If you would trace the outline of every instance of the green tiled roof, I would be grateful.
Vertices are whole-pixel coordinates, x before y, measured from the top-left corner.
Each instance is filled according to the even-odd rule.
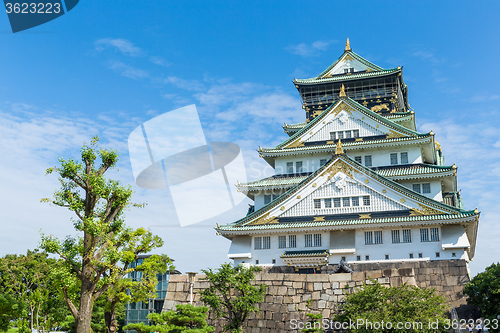
[[[344,81],[365,78],[383,76],[393,74],[401,71],[401,68],[394,68],[390,69],[381,69],[380,71],[366,72],[359,72],[354,74],[346,75],[339,75],[330,77],[320,78],[297,79],[293,82],[296,84],[309,84],[326,83],[340,81]]]
[[[417,164],[413,165],[408,165],[399,167],[389,168],[379,168],[381,169],[374,168],[373,170],[382,176],[387,177],[392,177],[412,175],[433,174],[445,173],[454,170],[454,166],[440,166],[428,164]]]
[[[382,168],[372,168],[375,172],[384,177],[391,177],[406,176],[432,174],[436,175],[456,170],[451,166],[439,166],[427,164],[412,164],[410,165],[403,165],[398,167]],[[240,183],[236,186],[242,189],[255,190],[255,191],[274,187],[287,188],[298,184],[309,176],[307,175],[301,175],[303,176],[281,177],[277,178],[273,176],[257,180],[244,183]]]
[[[369,67],[375,70],[381,71],[384,69],[380,67],[360,56],[351,50],[346,50],[339,58],[320,74],[315,78],[319,79],[320,78],[330,71],[343,57],[346,54],[350,55],[350,56],[359,61],[368,67]]]
[[[411,130],[396,123],[389,120],[365,107],[354,100],[348,97],[340,97],[338,101],[330,106],[326,109],[318,116],[313,119],[313,120],[303,127],[297,132],[281,143],[277,145],[274,149],[279,149],[292,142],[306,132],[313,126],[318,122],[322,120],[328,112],[339,104],[343,102],[347,103],[350,106],[358,110],[367,116],[389,127],[412,136],[417,137],[421,137],[428,136],[429,133],[422,134]],[[356,142],[357,145],[363,142]]]
[[[269,224],[250,226],[238,226],[231,224],[219,227],[217,230],[224,231],[236,231],[259,230],[270,230],[294,228],[315,227],[335,226],[362,225],[385,223],[417,222],[424,221],[432,221],[456,219],[464,218],[473,216],[477,213],[473,211],[464,211],[457,214],[424,215],[397,217],[392,217],[369,219],[336,220],[331,221],[311,222],[280,223],[274,224]]]
[[[286,129],[300,129],[306,125],[307,125],[307,122],[300,122],[302,123],[291,124],[287,124],[284,126],[282,126]]]
[[[355,147],[367,145],[376,144],[398,142],[405,142],[412,141],[427,138],[433,136],[428,133],[424,136],[416,137],[406,137],[385,139],[371,140],[352,142],[348,142],[342,143],[342,148],[351,147]],[[276,148],[264,148],[258,153],[280,153],[302,151],[307,151],[321,149],[329,149],[327,148],[335,149],[335,144],[330,144],[328,145],[317,145],[300,147],[288,148],[284,149],[275,147]]]

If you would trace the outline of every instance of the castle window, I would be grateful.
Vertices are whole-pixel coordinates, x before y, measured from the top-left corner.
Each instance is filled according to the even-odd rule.
[[[361,256],[359,255],[357,255],[356,259],[357,261],[361,261]]]
[[[422,186],[422,192],[425,193],[431,193],[430,184],[431,183],[423,183]]]
[[[314,199],[314,208],[316,209],[320,209],[321,207],[321,199]]]
[[[409,253],[409,258],[412,259],[414,258],[413,253]]]
[[[269,204],[272,200],[271,201],[272,197],[271,195],[264,195],[264,203],[265,205]]]
[[[306,234],[305,237],[305,247],[311,247],[313,246],[312,239],[312,234]]]
[[[360,163],[361,165],[362,161],[362,156],[355,156],[354,158],[356,162]]]
[[[359,206],[359,197],[353,197],[351,198],[352,202],[352,206]]]
[[[298,161],[297,163],[296,161],[296,172],[298,173],[302,173],[303,171],[303,163],[302,161]]]
[[[430,240],[433,241],[439,241],[439,229],[437,228],[430,228],[430,233],[431,235]]]
[[[365,255],[365,260],[369,260],[369,255]]]
[[[406,152],[401,152],[400,155],[401,160],[401,164],[408,164],[408,153]]]
[[[452,257],[456,257],[456,253],[454,251],[452,254]]]
[[[423,254],[421,253],[419,253],[418,256],[419,258],[423,258]]]
[[[365,245],[369,245],[374,244],[373,241],[373,232],[371,231],[369,231],[364,233],[365,235]]]
[[[429,230],[427,229],[420,229],[421,242],[428,242],[429,240]]]
[[[410,243],[412,242],[411,235],[411,229],[403,229],[403,243]]]
[[[398,154],[396,153],[391,153],[390,156],[390,161],[391,165],[397,165],[398,163]]]
[[[389,256],[387,253],[385,256],[385,260],[389,260]]]
[[[344,139],[344,132],[340,131],[338,132],[337,133],[338,139]]]
[[[325,207],[326,208],[332,208],[332,203],[331,199],[324,199]]]
[[[322,166],[326,164],[327,160],[328,159],[321,159],[320,162],[320,166]]]
[[[345,262],[346,261],[346,257],[344,256],[342,256],[341,259],[341,261]]]
[[[335,132],[330,132],[330,140],[335,140],[336,138]]]
[[[345,197],[343,198],[342,199],[343,203],[343,207],[350,207],[350,199],[349,197]]]
[[[352,136],[352,135],[351,131],[345,131],[345,138],[351,138]]]
[[[287,162],[286,167],[287,165],[287,173],[290,174],[294,173],[293,166],[293,162]]]
[[[370,206],[370,196],[363,196],[363,205],[366,206]]]
[[[257,259],[255,260],[255,264],[259,265],[257,264],[259,264],[259,260]]]
[[[280,236],[278,237],[279,243],[279,248],[286,248],[286,236]]]
[[[439,258],[440,256],[440,252],[436,252],[436,258]]]
[[[365,164],[366,167],[371,167],[372,165],[372,159],[371,155],[366,155],[368,156],[364,156]]]
[[[270,249],[270,236],[265,236],[267,237],[262,237],[263,239],[263,249]]]
[[[259,250],[257,249],[262,249],[262,237],[254,237],[254,249]]]
[[[289,248],[296,248],[296,235],[289,235]]]
[[[414,184],[412,185],[413,191],[414,191],[418,193],[421,193],[421,185],[419,184]]]
[[[398,230],[391,230],[392,243],[400,243],[400,231]]]
[[[382,231],[375,231],[374,234],[374,244],[381,244],[383,243],[382,236]]]
[[[333,198],[334,207],[341,207],[340,200],[340,198]]]
[[[272,264],[276,264],[276,259],[272,259]]]
[[[321,239],[321,234],[314,234],[314,245],[315,247],[319,247],[323,246],[321,245],[322,241],[321,243],[322,237]]]
[[[353,130],[353,136],[354,138],[358,138],[359,136],[359,130]]]

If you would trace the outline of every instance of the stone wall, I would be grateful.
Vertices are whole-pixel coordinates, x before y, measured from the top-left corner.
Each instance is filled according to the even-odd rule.
[[[344,299],[344,289],[347,285],[350,290],[365,283],[371,283],[370,278],[384,285],[397,286],[403,283],[421,287],[433,287],[448,300],[450,307],[457,307],[464,317],[469,315],[460,310],[467,302],[462,292],[464,286],[469,280],[467,265],[464,260],[443,260],[441,261],[421,261],[390,263],[372,263],[352,264],[353,273],[329,273],[336,267],[325,267],[316,274],[273,273],[280,268],[275,267],[265,270],[256,277],[256,283],[263,283],[268,286],[264,300],[259,306],[260,314],[251,314],[246,323],[245,330],[250,333],[285,332],[298,332],[290,329],[290,320],[295,319],[301,321],[307,321],[306,312],[321,313],[324,318],[333,318],[337,304]],[[189,302],[189,288],[188,277],[184,275],[171,275],[163,311],[174,309],[176,304],[184,304]],[[208,282],[203,282],[204,275],[197,275],[194,287],[194,305],[203,305],[199,300],[201,290],[208,287]],[[210,313],[210,323],[216,327],[216,332],[220,332],[221,322],[215,320]]]

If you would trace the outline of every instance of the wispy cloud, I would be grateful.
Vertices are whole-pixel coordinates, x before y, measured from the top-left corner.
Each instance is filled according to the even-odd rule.
[[[306,57],[315,56],[327,50],[332,41],[325,41],[319,40],[310,44],[302,43],[284,48],[288,51],[294,54]]]
[[[483,102],[487,102],[496,100],[500,98],[500,96],[495,94],[476,94],[469,99],[469,101],[474,103]]]
[[[133,78],[131,79],[136,79],[145,78],[149,76],[149,74],[147,71],[133,67],[129,65],[123,63],[123,62],[115,60],[113,60],[108,63],[108,67],[118,73],[126,77]]]
[[[144,54],[143,50],[138,47],[134,46],[132,42],[126,39],[119,38],[115,39],[107,38],[96,40],[95,45],[95,50],[101,51],[107,48],[112,48],[119,51],[123,54],[129,56],[140,56]]]
[[[165,79],[164,80],[165,83],[169,83],[175,85],[176,87],[190,91],[201,91],[205,88],[203,84],[197,80],[189,80],[174,76],[170,76]]]
[[[436,65],[441,63],[445,61],[445,59],[439,59],[433,52],[425,50],[421,50],[414,52],[413,55],[427,61],[429,61]]]
[[[160,66],[167,67],[171,66],[172,64],[162,57],[158,56],[151,56],[150,58],[149,56],[149,61],[155,64]]]

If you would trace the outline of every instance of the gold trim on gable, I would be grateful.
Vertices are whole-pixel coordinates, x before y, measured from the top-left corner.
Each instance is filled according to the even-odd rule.
[[[359,219],[367,219],[371,218],[371,214],[370,213],[368,214],[359,214]]]
[[[389,130],[389,132],[390,133],[386,134],[386,139],[399,138],[404,137],[406,136],[402,134],[394,131],[393,130]]]
[[[314,217],[314,221],[312,222],[324,222],[325,220],[325,216],[316,216],[318,217]]]
[[[299,139],[301,138],[299,138],[297,139],[285,147],[286,148],[295,148],[302,147],[304,146],[304,142]]]
[[[339,159],[332,165],[324,170],[320,175],[320,177],[322,177],[326,175],[328,175],[327,181],[334,177],[338,172],[342,172],[352,178],[353,178],[353,172],[355,173],[359,173],[359,171],[352,167],[341,159]]]
[[[444,214],[444,213],[430,207],[422,205],[423,204],[418,203],[420,209],[415,208],[411,209],[410,216],[427,215],[439,215]]]
[[[276,217],[269,217],[270,213],[267,213],[256,220],[248,224],[249,225],[257,225],[270,224],[274,224],[278,223],[278,218]]]

